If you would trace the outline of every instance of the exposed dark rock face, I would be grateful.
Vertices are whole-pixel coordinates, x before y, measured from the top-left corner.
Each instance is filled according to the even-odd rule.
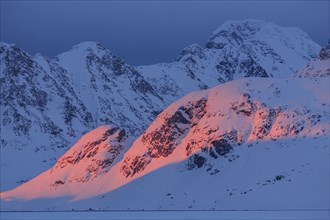
[[[226,57],[226,58],[220,61],[218,65],[216,65],[216,68],[217,70],[220,74],[225,76],[226,80],[226,81],[230,81],[234,79],[234,74],[235,76],[236,69],[238,66],[238,62],[239,62],[237,58],[235,57]]]
[[[327,45],[321,49],[318,56],[312,61],[308,63],[307,64],[304,68],[296,72],[294,76],[296,77],[303,78],[325,77],[330,77],[330,38],[329,41]]]
[[[84,175],[75,177],[75,179],[70,181],[84,182],[94,178],[108,171],[111,165],[113,165],[114,160],[120,155],[124,148],[124,143],[126,139],[126,135],[125,130],[115,127],[106,129],[101,136],[97,139],[93,141],[85,143],[83,146],[74,146],[70,151],[60,158],[50,172],[51,173],[64,168],[68,166],[80,166],[80,164],[89,164],[85,169],[82,165],[81,167],[83,170],[80,170]]]
[[[140,74],[136,69],[128,65],[121,59],[98,44],[86,43],[76,46],[72,50],[60,55],[52,60],[40,55],[32,56],[13,45],[0,43],[1,75],[0,79],[1,87],[1,109],[2,147],[11,146],[18,149],[28,146],[30,148],[38,148],[47,146],[45,150],[54,150],[62,154],[64,150],[73,145],[77,138],[96,127],[106,124],[113,124],[123,128],[131,135],[136,136],[140,135],[143,131],[156,116],[153,112],[160,112],[165,106],[163,98],[158,95],[153,88]],[[70,69],[72,65],[66,66],[67,60],[72,60],[83,63],[78,69]],[[121,109],[126,109],[135,116],[129,118]],[[44,137],[42,139],[35,135],[35,132]],[[157,104],[150,100],[156,100]],[[11,137],[13,133],[17,137]],[[17,142],[18,138],[22,143]],[[124,92],[123,88],[128,88]]]
[[[274,134],[271,136],[275,138],[282,137],[286,137],[292,135],[297,135],[307,127],[311,127],[317,124],[320,120],[322,116],[318,114],[311,114],[310,111],[304,108],[301,110],[297,110],[293,111],[287,110],[284,106],[277,115],[276,118],[277,118],[276,122],[272,126],[272,130],[274,130]]]
[[[144,154],[146,155],[131,157],[126,157],[122,164],[121,168],[121,172],[126,178],[134,176],[135,174],[140,172],[144,170],[151,161],[152,160],[150,156],[148,154]]]
[[[127,72],[125,68],[125,64],[123,60],[115,56],[110,59],[106,56],[101,58],[104,58],[102,59],[105,64],[109,63],[110,60],[111,66],[109,67],[112,67],[116,76],[119,76],[126,73]],[[107,61],[109,62],[106,62]]]
[[[136,74],[134,81],[131,82],[131,85],[134,91],[141,92],[139,93],[144,94],[148,93],[153,95],[158,98],[158,99],[163,101],[163,98],[157,94],[152,86],[136,71],[134,69],[133,73]]]
[[[241,144],[241,139],[238,134],[236,130],[232,130],[231,132],[225,133],[216,138],[212,139],[208,141],[207,147],[205,147],[205,140],[200,140],[198,141],[194,140],[187,145],[186,150],[186,156],[190,156],[186,163],[188,170],[194,169],[195,168],[199,168],[203,167],[207,163],[210,158],[217,159],[220,157],[225,157],[232,151],[234,146]]]
[[[195,152],[201,151],[205,153],[206,154],[208,154],[214,158],[217,158],[221,156],[224,156],[230,152],[233,148],[233,146],[240,145],[242,141],[240,135],[236,130],[231,130],[233,131],[223,133],[218,135],[213,135],[212,138],[208,137],[208,139],[198,139],[200,140],[193,139],[187,144],[186,149],[186,155],[189,156]],[[208,132],[208,134],[214,133],[218,133],[218,130],[213,130]],[[206,141],[207,145],[204,145]]]
[[[226,81],[233,80],[238,73],[244,73],[244,77],[268,77],[269,75],[265,69],[259,64],[255,54],[254,46],[260,47],[260,49],[265,57],[273,57],[282,64],[284,62],[279,55],[271,48],[263,42],[254,39],[255,33],[259,31],[261,27],[257,23],[251,22],[247,22],[245,23],[237,24],[237,26],[232,26],[226,30],[221,30],[218,32],[213,34],[206,43],[204,47],[207,49],[213,49],[222,50],[225,55],[216,66],[216,68],[221,76],[225,75]],[[236,52],[236,47],[240,47],[241,52]]]
[[[245,73],[244,77],[269,77],[265,69],[259,65],[256,61],[249,57],[248,59],[241,61],[240,66],[240,72]]]
[[[254,103],[249,99],[251,98],[250,94],[246,93],[245,92],[242,96],[241,101],[238,101],[231,103],[231,108],[236,114],[241,115],[250,116],[254,113],[255,109],[256,108]]]
[[[198,168],[199,168],[203,166],[205,164],[206,160],[205,158],[197,154],[195,154],[194,156],[193,154],[193,159],[194,165],[195,163]]]
[[[257,139],[262,139],[267,135],[268,135],[270,131],[272,126],[276,119],[276,113],[274,109],[267,107],[268,106],[264,103],[260,104],[262,105],[257,105],[257,109],[255,117],[255,121],[254,123],[255,125],[252,131],[252,135]]]
[[[180,55],[179,56],[176,60],[177,62],[180,61],[189,62],[193,64],[197,63],[195,62],[197,61],[192,58],[195,56],[196,56],[201,59],[203,59],[205,56],[203,49],[203,48],[198,45],[191,45],[191,46],[184,48]]]
[[[75,117],[88,127],[91,126],[92,119],[90,114],[76,97],[72,97],[72,93],[62,88],[58,83],[62,78],[55,79],[51,74],[44,71],[42,67],[27,54],[14,46],[4,48],[4,45],[1,50],[1,58],[4,63],[4,68],[1,75],[1,101],[3,109],[3,119],[2,124],[6,127],[13,128],[13,130],[26,130],[16,135],[21,136],[29,136],[30,130],[32,125],[37,126],[44,133],[50,133],[55,139],[59,134],[64,135],[62,129],[58,128],[57,122],[48,117],[49,106],[56,95],[62,100],[58,100],[58,105],[63,106],[65,116],[63,117],[65,122],[68,123]],[[73,105],[78,102],[78,107]],[[22,129],[22,123],[26,125]],[[76,135],[74,132],[70,135]],[[18,125],[21,129],[16,128]],[[55,67],[50,70],[54,70]]]
[[[195,102],[189,102],[187,105],[179,107],[179,109],[172,115],[164,119],[164,123],[158,128],[152,132],[144,134],[141,139],[143,144],[147,146],[147,151],[144,155],[140,156],[136,156],[132,155],[127,157],[124,161],[121,167],[121,172],[125,177],[132,176],[136,173],[143,171],[147,165],[151,162],[153,158],[167,157],[172,153],[181,140],[186,134],[189,129],[197,124],[200,119],[205,115],[206,111],[206,107],[207,99],[201,99]]]
[[[231,39],[227,37],[229,37],[229,35],[230,35],[228,31],[224,30],[223,30],[217,33],[212,35],[209,39],[204,46],[205,48],[210,49],[223,49],[226,44],[224,43],[216,43],[215,40],[216,39],[220,37],[226,39]]]
[[[153,158],[166,157],[172,153],[178,143],[178,141],[185,135],[189,128],[195,125],[204,115],[206,111],[205,110],[207,100],[202,99],[194,103],[190,103],[186,106],[182,106],[170,117],[166,119],[164,124],[158,129],[153,132],[142,136],[142,140],[145,144],[149,145],[148,150],[148,154]]]
[[[4,68],[1,71],[1,82],[2,128],[12,130],[18,137],[23,138],[25,137],[34,138],[30,136],[32,127],[42,133],[46,133],[56,142],[59,147],[67,144],[67,139],[62,137],[68,134],[75,137],[76,132],[69,132],[65,134],[63,128],[59,128],[58,122],[49,117],[49,109],[53,101],[55,96],[59,96],[58,103],[60,112],[63,105],[64,115],[63,119],[67,124],[71,121],[73,117],[82,117],[77,119],[86,126],[91,128],[91,120],[90,115],[76,97],[72,97],[72,94],[62,88],[58,83],[61,79],[55,80],[51,74],[44,71],[42,67],[36,62],[25,52],[14,46],[1,45],[1,60]],[[76,106],[72,106],[72,103],[80,103]],[[6,144],[10,144],[13,140],[8,140]]]
[[[293,72],[296,67],[292,68],[288,60],[283,59],[283,52],[276,47],[280,44],[295,51],[294,43],[290,39],[281,37],[284,33],[282,32],[281,28],[271,24],[260,21],[251,20],[244,22],[229,22],[218,29],[212,34],[203,47],[194,44],[183,49],[181,53],[176,60],[176,62],[169,65],[179,69],[184,69],[185,75],[194,81],[200,82],[199,88],[206,87],[212,87],[218,84],[244,77],[276,77],[284,72]],[[316,51],[312,49],[308,51],[308,56],[300,56],[308,62],[316,56]],[[270,44],[266,38],[259,37],[266,32],[274,38],[274,45]],[[167,66],[163,65],[159,65],[165,75],[171,78],[171,71],[166,75],[167,70]],[[165,82],[164,85],[158,87],[164,88],[169,86]],[[308,45],[312,47],[317,45]],[[278,39],[279,43],[275,43]],[[209,78],[212,78],[211,82]]]
[[[215,151],[219,156],[223,156],[230,152],[232,149],[232,145],[225,139],[219,139],[221,140],[217,140],[213,141],[210,143],[212,147],[211,148],[215,150]]]
[[[320,60],[325,60],[330,59],[330,40],[329,38],[328,44],[323,48],[321,50],[318,57]]]

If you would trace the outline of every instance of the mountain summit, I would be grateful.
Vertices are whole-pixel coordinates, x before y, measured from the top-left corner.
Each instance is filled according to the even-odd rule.
[[[168,100],[173,100],[172,96],[183,95],[192,91],[209,88],[225,82],[244,77],[269,77],[284,78],[292,76],[294,72],[301,68],[308,62],[315,58],[320,51],[321,47],[311,40],[307,34],[298,28],[286,27],[281,27],[272,23],[256,20],[246,20],[244,21],[228,21],[215,30],[203,46],[195,44],[189,46],[184,49],[178,57],[175,62],[167,64],[158,64],[138,67],[139,71],[156,90],[160,94]]]

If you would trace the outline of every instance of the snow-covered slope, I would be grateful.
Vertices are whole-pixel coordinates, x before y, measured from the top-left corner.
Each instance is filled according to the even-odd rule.
[[[49,167],[80,135],[86,132],[94,127],[93,123],[92,116],[86,109],[80,98],[75,95],[71,87],[60,84],[66,82],[64,74],[63,79],[53,74],[56,73],[65,73],[64,69],[56,65],[47,71],[44,67],[31,56],[14,45],[1,43],[0,47],[1,71],[1,188],[4,189],[18,185]],[[43,61],[48,63],[47,59],[37,55],[38,60],[43,59]],[[76,130],[70,125],[74,123]]]
[[[156,90],[160,94],[169,99],[175,96],[184,94],[193,91],[212,87],[224,82],[244,77],[269,77],[284,78],[292,76],[294,72],[302,67],[313,58],[315,58],[321,47],[312,41],[308,35],[298,28],[286,27],[281,27],[272,23],[256,20],[247,20],[243,21],[228,21],[215,30],[203,47],[196,44],[185,47],[175,62],[167,64],[158,64],[139,67],[139,71]]]
[[[254,20],[226,22],[214,32],[204,46],[192,45],[184,49],[175,62],[167,64],[158,64],[140,67],[132,67],[98,43],[86,42],[76,45],[70,50],[59,55],[54,59],[49,59],[39,54],[32,56],[12,44],[0,43],[1,79],[1,172],[0,185],[2,191],[13,188],[30,179],[53,166],[57,159],[84,134],[99,126],[108,124],[125,130],[130,140],[138,138],[162,110],[175,101],[192,91],[209,88],[224,82],[243,77],[253,76],[262,77],[272,76],[277,77],[285,77],[315,57],[321,48],[302,31],[297,28],[283,28],[273,24]]]
[[[86,42],[76,46],[52,60],[40,55],[32,56],[13,45],[1,43],[1,127],[1,188],[6,189],[16,186],[47,169],[71,146],[85,133],[101,125],[110,124],[123,128],[132,137],[136,137],[142,133],[157,115],[166,105],[162,97],[157,94],[149,83],[132,67],[95,42]]]
[[[289,209],[328,209],[329,202],[329,96],[327,92],[329,87],[329,77],[325,78],[293,78],[285,79],[263,78],[249,78],[232,81],[207,90],[191,93],[168,107],[133,144],[125,154],[105,172],[88,181],[73,181],[78,169],[80,177],[90,176],[90,171],[86,170],[87,163],[93,164],[92,159],[76,163],[72,169],[60,166],[65,157],[77,161],[77,150],[91,142],[95,142],[94,135],[85,136],[57,162],[56,166],[30,181],[11,191],[1,193],[1,205],[4,210],[27,209],[114,209]],[[100,158],[104,151],[97,151],[93,157]],[[101,144],[94,147],[101,149]]]
[[[57,56],[54,62],[63,67],[66,71],[66,77],[69,78],[69,82],[78,97],[84,97],[84,102],[88,110],[92,113],[95,124],[104,124],[113,123],[125,128],[129,134],[138,135],[145,129],[154,118],[164,107],[163,99],[156,93],[151,85],[132,67],[124,63],[124,61],[110,52],[99,44],[94,42],[85,42],[76,46],[71,50]]]
[[[59,184],[63,184],[66,182],[83,182],[90,181],[108,171],[116,160],[125,149],[126,134],[125,131],[115,127],[107,126],[101,126],[85,135],[63,156],[59,159],[50,172],[55,173],[59,171],[67,173],[67,177],[56,182],[52,186],[56,187]]]
[[[323,48],[321,50],[319,54],[314,60],[310,62],[303,68],[295,73],[294,76],[299,78],[304,77],[329,77],[330,75],[330,38],[329,41],[327,45]]]

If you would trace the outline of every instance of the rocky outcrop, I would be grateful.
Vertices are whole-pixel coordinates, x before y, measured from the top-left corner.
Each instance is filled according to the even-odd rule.
[[[241,146],[250,147],[261,141],[265,142],[288,138],[292,139],[313,136],[326,135],[327,129],[325,124],[320,123],[324,117],[328,117],[325,110],[321,115],[320,109],[316,110],[314,104],[310,103],[294,102],[286,97],[293,94],[285,94],[289,91],[295,94],[301,94],[297,91],[302,89],[300,82],[268,79],[251,80],[245,79],[219,86],[207,91],[199,91],[201,98],[196,98],[196,94],[189,95],[171,106],[161,114],[145,133],[141,136],[127,153],[121,163],[120,172],[126,178],[134,177],[137,173],[143,173],[149,167],[149,173],[159,162],[170,161],[174,158],[176,163],[178,157],[187,158],[182,159],[186,169],[191,170],[204,167],[212,176],[219,172],[220,168],[215,165],[217,160],[232,162],[239,158],[235,154],[237,148]],[[309,99],[316,98],[312,95]]]
[[[298,71],[294,74],[294,77],[303,78],[325,77],[330,77],[330,39],[328,43],[328,44],[320,50],[319,55],[312,61],[308,63],[305,67]]]
[[[318,56],[319,59],[322,60],[329,60],[330,58],[330,38],[327,44],[324,48],[322,48]]]
[[[250,116],[255,112],[255,108],[256,108],[254,103],[250,100],[251,97],[249,93],[243,93],[239,101],[234,101],[230,103],[231,107],[230,107],[236,114],[241,115]]]
[[[67,182],[85,182],[98,177],[109,171],[110,168],[119,155],[123,152],[126,139],[126,135],[125,130],[110,126],[104,126],[94,130],[82,137],[80,141],[75,145],[65,154],[61,157],[49,172],[51,176],[53,174],[55,175],[62,172],[62,170],[66,170],[71,173],[71,176],[65,177]],[[62,186],[65,182],[61,180]],[[55,181],[54,185],[59,185]]]
[[[165,116],[164,121],[162,125],[151,132],[144,133],[141,137],[141,141],[145,147],[147,145],[147,151],[142,156],[138,155],[134,156],[130,154],[123,162],[121,169],[122,174],[127,177],[129,176],[133,176],[137,173],[142,172],[146,167],[152,160],[157,158],[166,157],[172,154],[176,147],[184,137],[189,129],[197,125],[199,120],[205,115],[206,111],[206,107],[207,99],[201,99],[195,102],[189,102],[185,105],[180,107],[174,114],[169,116]]]

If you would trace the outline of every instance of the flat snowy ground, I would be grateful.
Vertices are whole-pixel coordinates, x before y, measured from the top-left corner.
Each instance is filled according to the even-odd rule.
[[[79,212],[74,212],[0,212],[0,219],[4,220],[7,219],[31,219],[35,220],[42,219],[113,219],[206,219],[257,219],[283,219],[318,220],[329,219],[330,211],[130,211],[126,212],[120,211],[101,211]]]

